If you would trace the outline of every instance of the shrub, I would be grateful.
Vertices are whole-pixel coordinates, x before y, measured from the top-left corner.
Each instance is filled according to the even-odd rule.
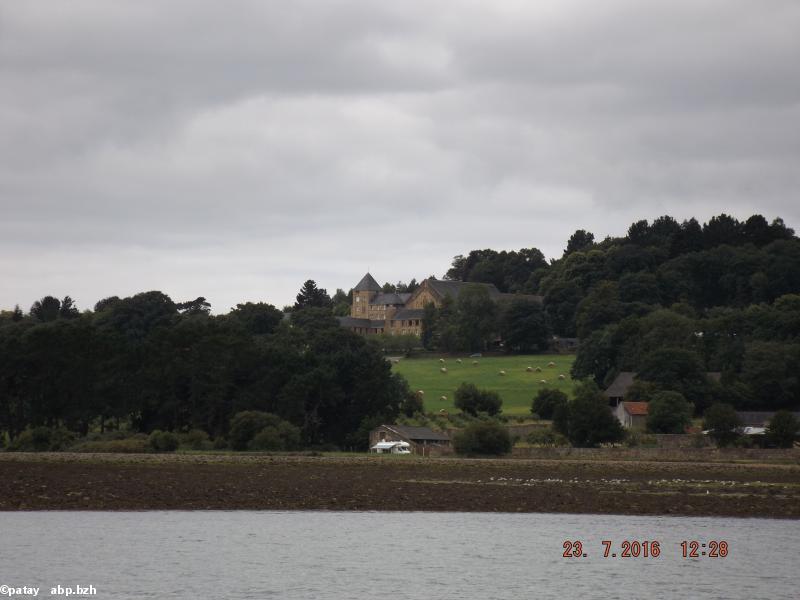
[[[150,448],[149,439],[143,435],[141,436],[123,439],[110,440],[90,441],[85,442],[79,445],[74,449],[78,452],[95,453],[146,453]]]
[[[151,449],[157,452],[171,452],[176,450],[179,445],[179,439],[174,433],[167,431],[155,430],[149,435],[148,442]]]
[[[691,422],[693,407],[679,392],[663,391],[654,394],[648,405],[647,427],[649,431],[656,433],[673,434],[682,434]]]
[[[276,427],[268,426],[255,435],[248,445],[249,449],[259,451],[283,450],[284,448],[283,441]]]
[[[228,442],[223,436],[219,436],[214,439],[212,446],[214,450],[222,450],[228,448]]]
[[[244,411],[236,414],[231,421],[229,436],[230,445],[235,450],[257,449],[250,445],[255,441],[256,436],[268,428],[274,429],[280,441],[279,447],[257,448],[267,450],[290,450],[297,449],[300,445],[300,432],[298,428],[274,414],[257,411]],[[270,432],[260,440],[260,444],[274,445],[278,443],[271,439],[272,433]]]
[[[769,423],[766,432],[769,442],[774,445],[783,448],[792,448],[800,430],[800,423],[796,417],[789,411],[783,410],[775,413]]]
[[[478,455],[493,455],[498,456],[509,453],[512,447],[512,441],[507,429],[498,423],[489,421],[479,421],[469,425],[463,430],[456,434],[453,441],[455,450],[458,454],[471,456]]]
[[[741,422],[735,410],[730,404],[718,403],[709,407],[705,412],[704,417],[703,428],[709,431],[709,433],[719,446],[725,446],[733,444],[739,436],[737,429],[741,426]]]
[[[75,440],[75,435],[71,432],[63,428],[59,428],[51,429],[47,427],[42,426],[31,429],[27,429],[20,433],[9,445],[8,451],[29,452],[59,451],[65,449],[73,444]]]
[[[496,415],[501,411],[502,401],[498,393],[490,390],[481,390],[471,383],[462,383],[455,392],[454,406],[464,412],[474,416],[481,412],[490,415]]]
[[[559,405],[554,412],[553,424],[557,431],[565,435],[573,446],[582,447],[593,447],[603,443],[617,442],[624,438],[625,433],[617,419],[612,415],[605,398],[597,385],[590,381],[579,384],[575,389],[575,396],[573,400],[563,405]]]
[[[555,389],[542,389],[536,395],[532,403],[531,413],[538,415],[542,419],[552,419],[554,411],[559,404],[566,404],[568,398],[562,391]]]
[[[566,437],[550,428],[540,428],[529,433],[526,439],[527,443],[532,446],[543,447],[559,447],[568,446],[569,442]]]
[[[200,429],[192,429],[181,436],[181,444],[186,447],[193,450],[201,450],[209,448],[209,437],[207,433]]]

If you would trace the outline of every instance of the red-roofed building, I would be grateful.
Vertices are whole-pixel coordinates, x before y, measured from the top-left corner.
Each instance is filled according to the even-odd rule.
[[[616,417],[625,428],[636,430],[644,430],[646,427],[646,423],[648,412],[648,402],[631,402],[623,401],[616,407]]]

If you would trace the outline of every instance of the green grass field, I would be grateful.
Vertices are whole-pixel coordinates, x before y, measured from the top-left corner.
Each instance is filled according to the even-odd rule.
[[[573,383],[569,374],[575,355],[521,355],[495,356],[472,359],[465,356],[446,357],[444,365],[438,358],[401,358],[399,363],[393,364],[394,370],[405,376],[414,391],[423,390],[425,411],[434,412],[443,409],[454,411],[454,391],[463,382],[472,383],[481,388],[497,391],[503,399],[503,415],[529,415],[532,400],[538,390],[548,387],[559,389],[571,396]],[[447,373],[440,372],[442,367],[447,367]],[[558,379],[561,374],[566,375],[564,380]],[[534,371],[528,372],[526,367],[532,367]],[[551,362],[555,363],[554,367],[546,366]],[[535,372],[536,367],[541,368],[541,372]],[[473,366],[473,360],[477,360],[478,364]],[[503,369],[506,375],[498,374]],[[448,400],[442,400],[441,396],[446,396]],[[545,385],[539,382],[545,380]]]

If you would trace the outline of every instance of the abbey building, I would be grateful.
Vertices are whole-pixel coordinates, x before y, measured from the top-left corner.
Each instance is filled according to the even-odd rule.
[[[383,293],[381,287],[368,272],[353,289],[350,317],[338,317],[341,325],[361,334],[377,334],[384,333],[392,335],[406,334],[421,335],[425,304],[432,303],[439,308],[447,295],[456,302],[461,291],[467,287],[478,285],[486,288],[491,298],[497,302],[520,298],[534,299],[541,302],[541,297],[526,295],[501,293],[493,284],[459,282],[438,280],[432,277],[424,280],[413,293]]]

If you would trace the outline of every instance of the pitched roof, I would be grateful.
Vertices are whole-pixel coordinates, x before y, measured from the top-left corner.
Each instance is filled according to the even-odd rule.
[[[370,304],[375,305],[401,305],[405,304],[406,299],[403,299],[402,295],[395,293],[381,293],[372,300],[371,300]]]
[[[648,402],[623,402],[623,406],[625,411],[629,414],[633,416],[648,416]]]
[[[629,387],[633,384],[636,373],[623,371],[619,373],[612,383],[604,392],[605,396],[611,398],[623,398]]]
[[[371,275],[368,272],[354,288],[354,291],[371,291],[380,292],[382,288]]]
[[[619,398],[624,397],[628,389],[634,382],[634,380],[637,376],[637,372],[630,372],[625,371],[620,372],[604,393],[606,397],[613,398]],[[709,380],[720,382],[721,377],[721,372],[707,372],[706,375]]]
[[[424,309],[412,309],[404,308],[398,310],[391,318],[395,320],[418,319],[424,319]]]
[[[340,325],[344,327],[378,328],[383,328],[385,325],[385,320],[372,320],[365,318],[359,318],[348,316],[344,316],[340,317],[337,317]]]
[[[350,327],[370,327],[370,320],[365,318],[359,318],[348,316],[341,316],[337,317],[341,326]]]
[[[446,433],[435,431],[428,427],[423,427],[399,425],[393,425],[383,425],[386,427],[395,431],[404,437],[411,440],[449,441],[449,437]]]

